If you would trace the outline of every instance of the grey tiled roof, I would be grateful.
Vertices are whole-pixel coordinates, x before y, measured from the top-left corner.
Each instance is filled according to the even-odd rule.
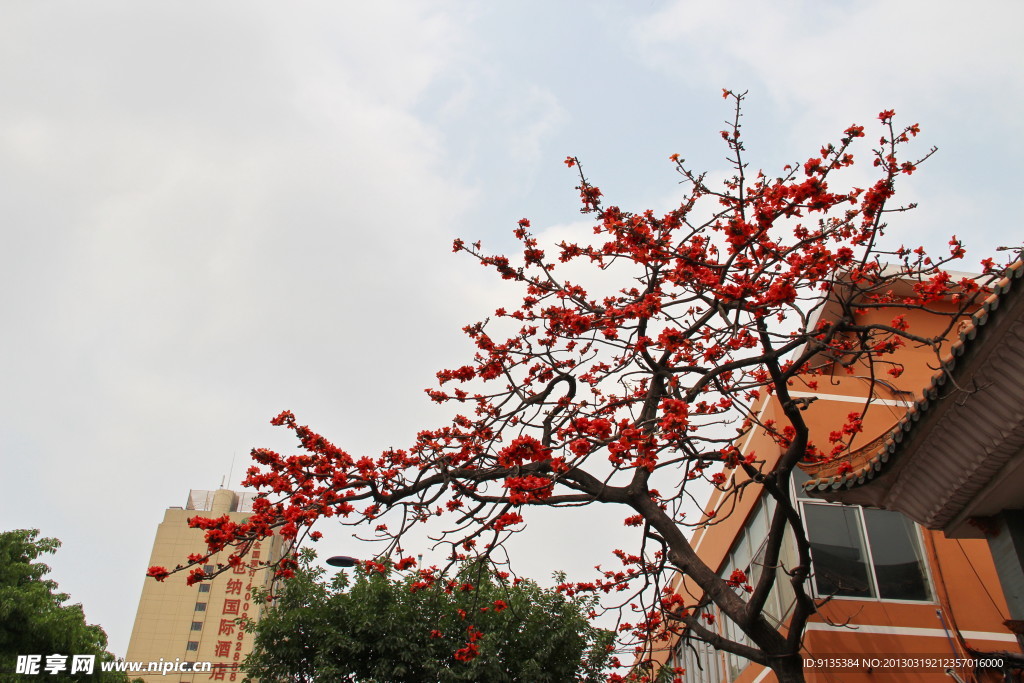
[[[921,396],[892,429],[850,456],[855,469],[839,475],[837,462],[823,468],[802,486],[809,495],[833,500],[899,509],[928,527],[939,528],[949,524],[966,503],[974,498],[1024,445],[1024,304],[1024,262],[1018,260],[1004,272],[1004,277],[992,287],[992,293],[964,327]],[[926,450],[926,459],[906,456],[906,452]],[[877,480],[886,480],[875,486],[864,486]]]

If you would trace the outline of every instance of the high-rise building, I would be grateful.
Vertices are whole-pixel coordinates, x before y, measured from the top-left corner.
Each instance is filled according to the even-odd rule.
[[[233,568],[211,580],[187,586],[184,574],[171,576],[163,582],[147,579],[144,585],[126,658],[127,662],[212,662],[212,671],[195,673],[172,669],[170,674],[140,672],[135,674],[150,683],[218,680],[242,681],[245,677],[240,667],[252,647],[253,636],[240,629],[235,620],[245,617],[257,618],[261,607],[252,600],[252,588],[269,586],[271,572],[254,569],[254,563],[280,558],[281,542],[277,536],[255,543],[244,565]],[[205,553],[204,531],[188,527],[188,519],[195,516],[218,517],[227,514],[232,521],[241,522],[249,516],[254,493],[248,492],[238,493],[224,488],[214,491],[191,490],[186,507],[169,507],[157,530],[149,565],[173,567],[183,563],[191,553]],[[229,551],[223,551],[209,559],[209,564],[226,563]]]

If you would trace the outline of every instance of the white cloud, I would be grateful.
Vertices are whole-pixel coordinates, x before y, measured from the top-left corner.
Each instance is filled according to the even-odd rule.
[[[136,595],[122,594],[118,585],[144,572],[150,541],[164,506],[180,504],[188,489],[215,486],[237,453],[236,482],[250,446],[285,438],[265,425],[273,413],[290,406],[323,431],[348,427],[357,448],[402,443],[412,428],[394,415],[417,409],[433,371],[409,360],[422,354],[443,357],[462,316],[451,276],[435,265],[450,259],[451,224],[465,211],[472,197],[458,179],[445,174],[446,154],[438,130],[412,108],[458,54],[463,21],[410,2],[404,7],[347,9],[327,3],[305,12],[258,6],[205,8],[202,16],[154,5],[92,7],[54,15],[41,8],[9,12],[0,49],[28,56],[0,66],[0,83],[12,99],[0,122],[0,175],[11,180],[0,191],[5,227],[0,309],[8,330],[0,363],[9,391],[3,400],[2,451],[15,459],[2,499],[6,524],[37,527],[68,542],[53,563],[57,580],[111,635],[115,650],[124,652]]]
[[[983,97],[997,91],[1007,106],[995,114],[1009,126],[1020,126],[1015,113],[1022,98],[1019,75],[1024,57],[1017,46],[1016,26],[1024,17],[1024,6],[1007,0],[980,3],[967,12],[961,3],[912,0],[849,3],[791,0],[781,3],[706,3],[678,0],[638,22],[632,33],[645,60],[690,82],[740,89],[750,88],[758,98],[766,92],[795,119],[785,130],[793,139],[832,131],[818,130],[824,114],[865,117],[889,107],[901,108],[906,104],[958,108],[964,103],[950,100],[950,91],[973,91]]]

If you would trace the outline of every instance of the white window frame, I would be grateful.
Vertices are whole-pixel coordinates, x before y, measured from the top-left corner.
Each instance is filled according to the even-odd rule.
[[[736,537],[719,570],[719,576],[725,580],[737,568],[743,570],[753,586],[755,560],[767,543],[773,515],[777,504],[774,498],[765,492],[757,500]],[[734,680],[753,662],[734,654],[722,651],[722,660],[719,665],[719,672],[727,680]],[[788,612],[784,607],[778,587],[778,576],[765,604],[767,618],[778,627],[782,625]],[[733,641],[748,645],[753,645],[744,633],[720,611],[716,610],[720,634]],[[765,537],[755,546],[751,533],[754,525],[760,517],[764,522],[760,525]],[[737,562],[736,551],[745,543],[750,555],[744,562]],[[742,587],[734,589],[741,596],[746,594]],[[765,567],[759,565],[759,571],[766,571]]]
[[[810,536],[807,526],[807,516],[805,510],[807,506],[827,506],[844,508],[855,511],[860,536],[865,552],[871,596],[850,596],[822,594],[818,589],[812,552],[811,565],[811,589],[813,596],[820,599],[827,598],[838,600],[881,602],[900,604],[937,604],[935,588],[922,531],[920,525],[911,520],[922,559],[925,587],[929,597],[924,600],[917,600],[886,598],[880,597],[873,553],[864,515],[865,506],[851,505],[811,498],[804,494],[793,476],[792,480],[793,492],[793,500],[798,504],[801,522],[806,537],[810,543]]]

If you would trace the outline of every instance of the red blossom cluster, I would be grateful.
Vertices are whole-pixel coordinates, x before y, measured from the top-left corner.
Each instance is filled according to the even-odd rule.
[[[496,531],[501,531],[508,527],[523,523],[523,517],[517,512],[508,512],[493,519],[488,526]]]
[[[475,658],[479,653],[479,647],[476,643],[485,635],[474,625],[467,626],[467,641],[465,646],[454,652],[453,656],[456,660],[466,662],[470,661]]]

